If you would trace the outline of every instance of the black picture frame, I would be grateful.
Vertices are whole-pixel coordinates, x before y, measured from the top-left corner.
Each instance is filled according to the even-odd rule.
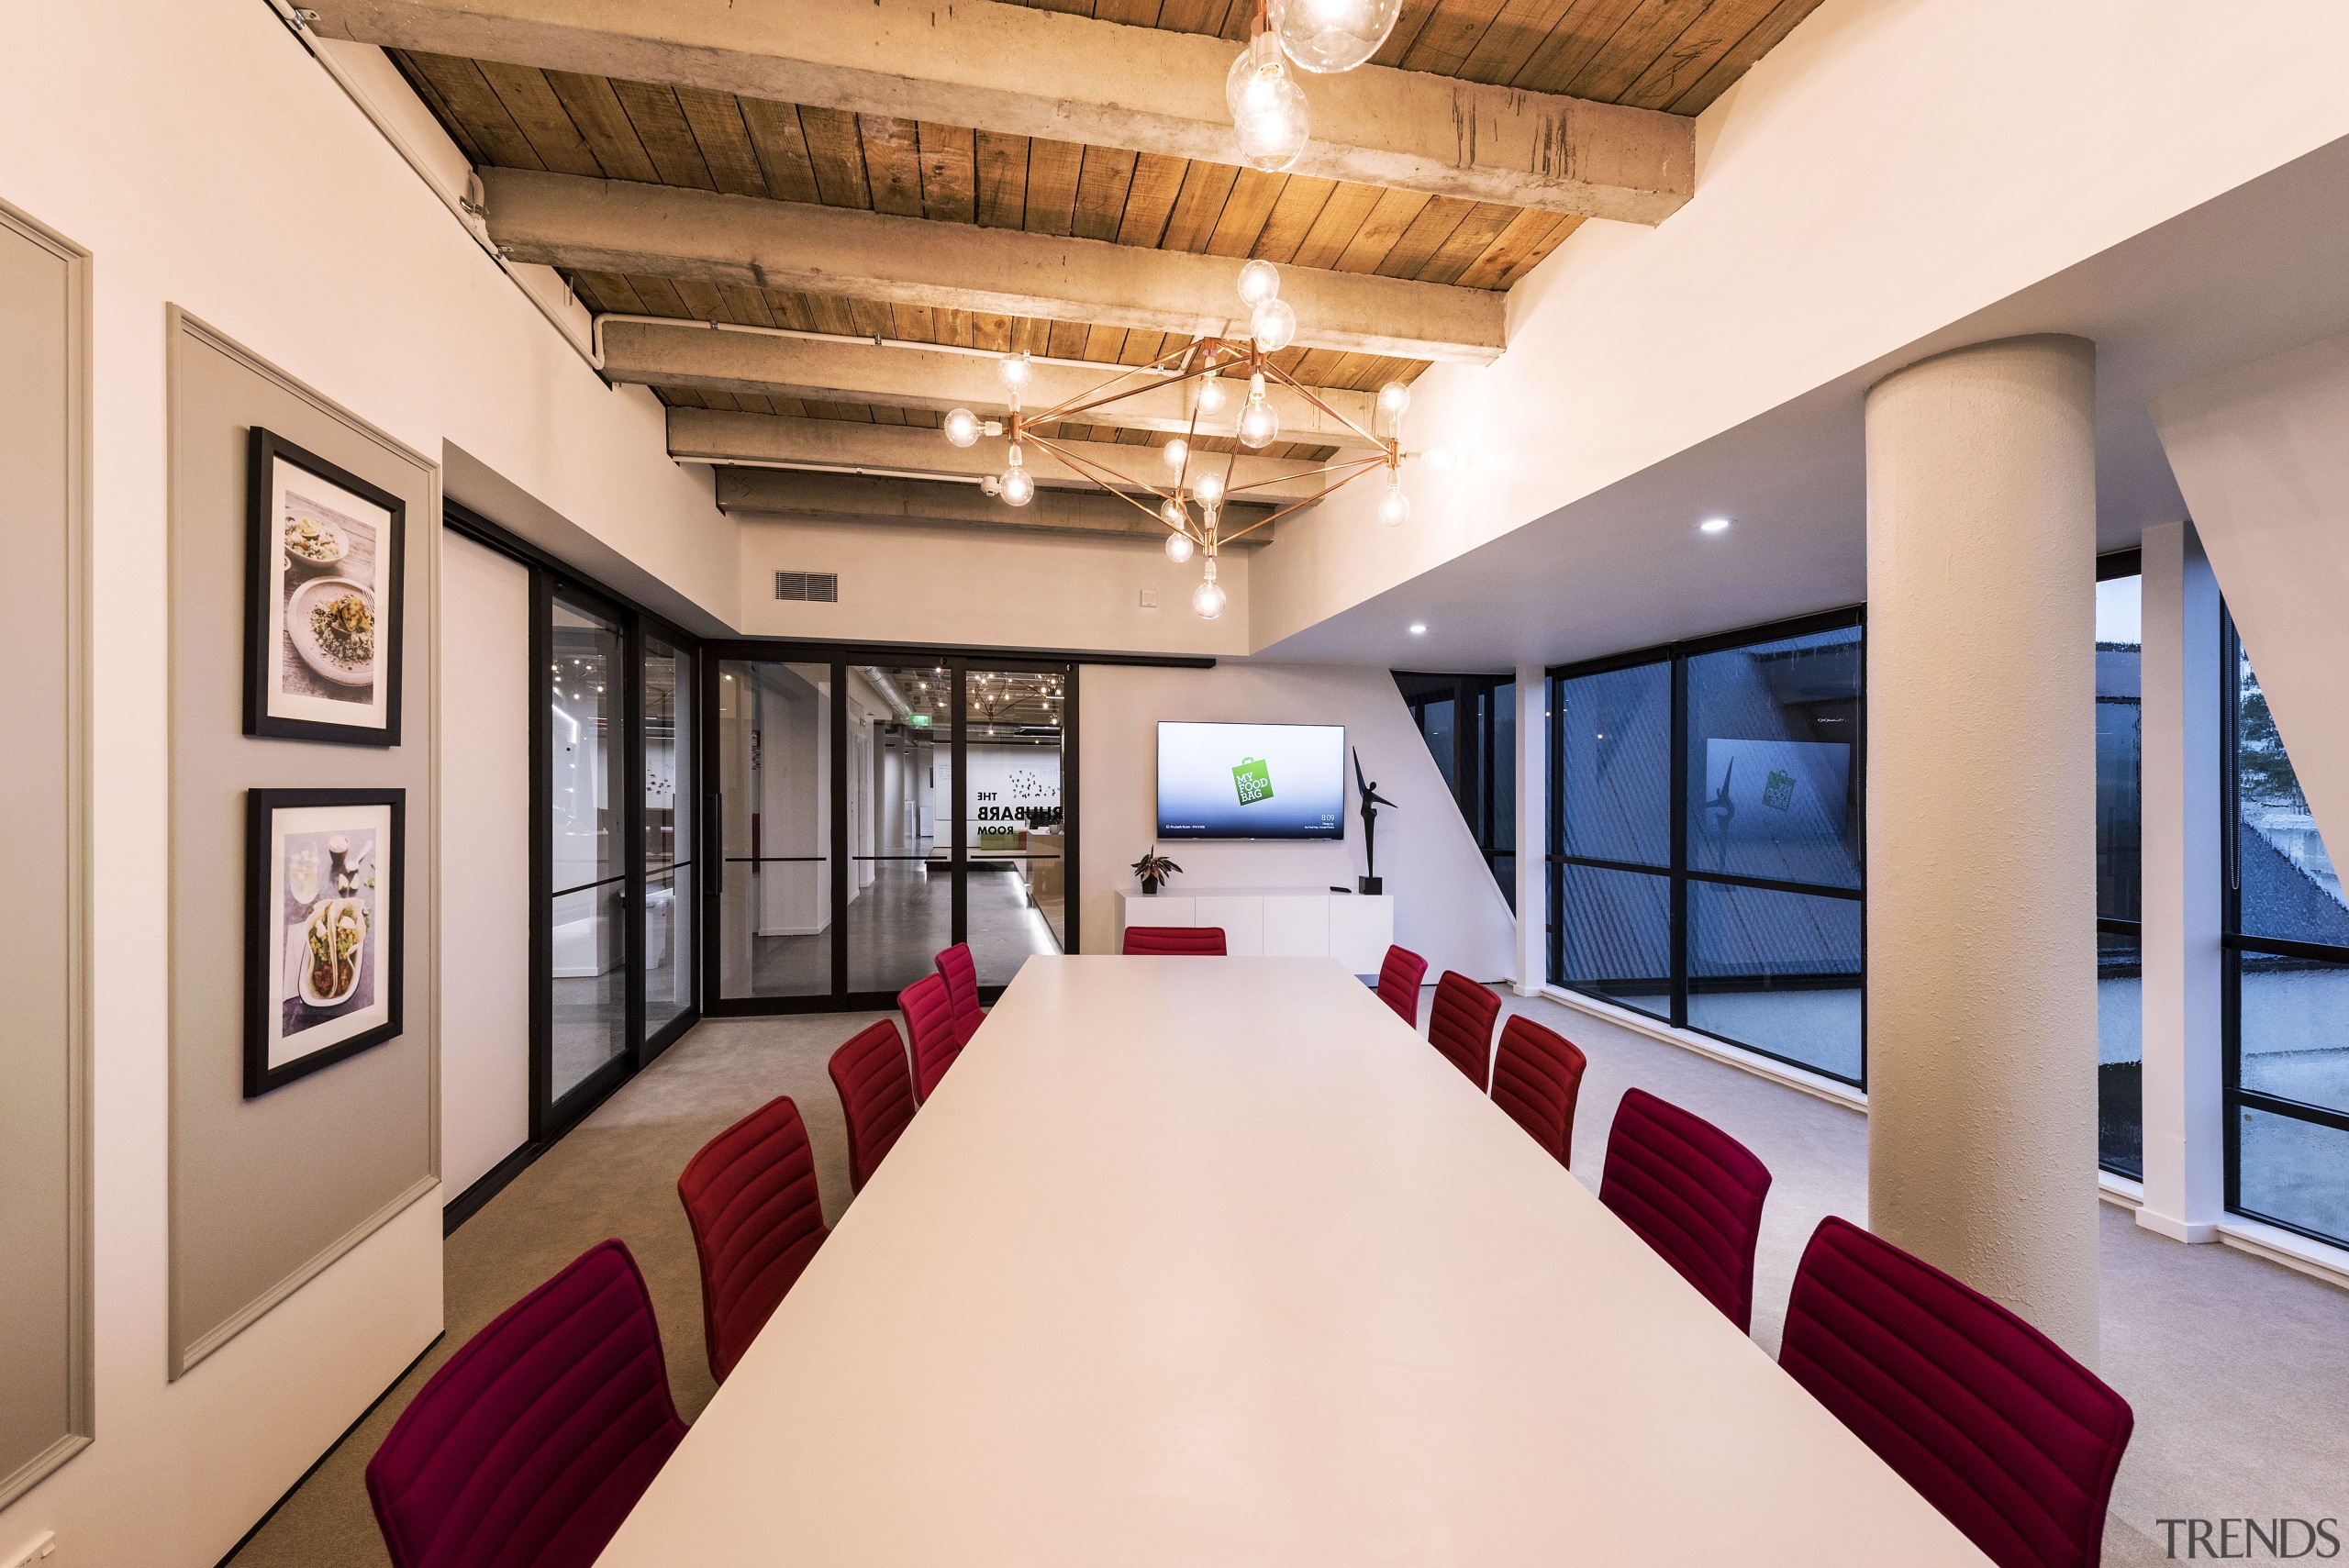
[[[247,584],[243,731],[246,736],[388,748],[400,744],[404,628],[405,500],[259,426],[250,428],[247,497]],[[287,560],[277,513],[277,474],[280,462],[387,514],[373,561],[376,582],[370,586],[380,610],[374,669],[381,685],[381,723],[373,722],[377,705],[366,706],[284,693],[280,684],[284,655],[273,617],[288,596],[286,584],[299,574]],[[317,711],[340,705],[370,716],[369,722],[342,722]],[[312,708],[311,717],[276,710],[289,705]],[[306,569],[310,576],[333,570],[328,566]]]
[[[403,1031],[406,851],[404,788],[272,789],[247,790],[246,821],[244,1098],[254,1098],[398,1037]],[[381,1018],[354,1033],[339,1034],[312,1050],[272,1062],[273,1046],[284,1044],[287,1002],[315,1012],[306,998],[287,996],[281,980],[287,963],[289,891],[276,880],[280,817],[290,812],[348,812],[356,829],[362,813],[383,813],[387,850],[379,844],[373,855],[375,895],[369,936],[379,944],[371,974],[375,998],[361,1014]],[[313,836],[327,829],[312,819],[299,829]],[[310,1028],[332,1033],[333,1018],[323,1018]],[[316,900],[318,909],[332,900]]]

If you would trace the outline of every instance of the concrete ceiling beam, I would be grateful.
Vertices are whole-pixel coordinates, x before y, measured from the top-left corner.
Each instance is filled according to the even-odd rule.
[[[666,277],[998,315],[1050,318],[1191,336],[1246,336],[1245,311],[1237,292],[1242,260],[663,186],[492,167],[483,170],[489,234],[513,260],[601,272]],[[1421,360],[1490,363],[1505,348],[1505,297],[1501,293],[1304,268],[1284,268],[1282,291],[1297,312],[1301,347]]]
[[[1008,406],[996,357],[939,351],[914,345],[812,339],[689,324],[670,327],[609,319],[603,324],[604,373],[614,382],[944,412],[960,406],[994,418]],[[1166,384],[1163,378],[1137,374],[1120,384],[1137,395],[1067,417],[1071,423],[1182,434],[1191,430],[1190,384]],[[1266,398],[1280,418],[1279,440],[1367,451],[1377,448],[1292,389],[1273,384]],[[1024,406],[1033,415],[1063,403],[1084,400],[1120,373],[1116,364],[1091,370],[1042,362],[1033,366]],[[1364,430],[1375,429],[1373,394],[1317,388],[1316,396]],[[1246,388],[1233,382],[1220,417],[1198,420],[1198,434],[1230,435]]]
[[[1225,76],[1241,47],[1229,40],[981,0],[315,0],[322,34],[382,46],[740,94],[751,97],[1230,164],[1241,161],[1224,97]],[[1335,76],[1304,76],[1312,139],[1291,172],[1453,197],[1653,225],[1694,195],[1693,121],[1680,116],[1369,65]]]
[[[814,520],[968,527],[1033,534],[1123,539],[1152,547],[1161,546],[1169,530],[1161,523],[1120,499],[1097,491],[1041,490],[1028,506],[1012,508],[972,484],[845,474],[730,467],[717,470],[717,503],[725,512]],[[1269,508],[1236,506],[1228,509],[1226,529],[1241,528],[1267,515]],[[1252,550],[1272,541],[1277,523],[1224,548]]]

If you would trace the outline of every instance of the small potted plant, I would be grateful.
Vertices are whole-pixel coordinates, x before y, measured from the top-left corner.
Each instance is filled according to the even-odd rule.
[[[1133,862],[1131,869],[1140,880],[1144,895],[1155,895],[1171,875],[1183,870],[1179,865],[1153,850]]]

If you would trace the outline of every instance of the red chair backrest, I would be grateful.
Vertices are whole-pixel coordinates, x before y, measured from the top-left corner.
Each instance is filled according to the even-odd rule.
[[[1227,956],[1226,934],[1221,927],[1130,927],[1125,930],[1122,949],[1124,955],[1184,955]]]
[[[927,1102],[963,1048],[954,1032],[951,996],[944,980],[934,973],[899,992],[898,1006],[905,1018],[913,1055],[915,1077],[920,1101]]]
[[[476,1334],[438,1370],[406,1408],[365,1468],[368,1494],[395,1568],[483,1568],[526,1562],[537,1568],[589,1568],[686,1432],[672,1397],[653,1309],[640,1273],[623,1242],[600,1241]]]
[[[1428,960],[1397,945],[1390,945],[1383,962],[1376,990],[1377,995],[1408,1025],[1417,1027],[1419,995]]]
[[[696,1155],[677,1182],[700,1260],[707,1351],[713,1378],[721,1384],[828,1237],[807,1129],[792,1099],[780,1095],[717,1136]]]
[[[957,1047],[968,1044],[985,1016],[979,1000],[974,962],[967,943],[957,943],[934,956],[935,970],[948,988]]]
[[[852,1190],[861,1190],[908,1124],[916,1108],[905,1043],[894,1022],[884,1018],[868,1027],[837,1050],[829,1059],[829,1071],[842,1106],[847,1126]]]
[[[1766,1167],[1745,1147],[1706,1120],[1635,1087],[1626,1091],[1612,1125],[1602,1175],[1599,1198],[1744,1332],[1750,1330],[1753,1263],[1761,1215],[1772,1178]]]
[[[1431,1007],[1428,1040],[1475,1084],[1480,1093],[1486,1091],[1489,1078],[1489,1058],[1495,1020],[1502,1006],[1497,995],[1456,972],[1447,971],[1441,976]]]
[[[1782,1367],[2002,1568],[2093,1568],[2099,1561],[2110,1489],[2133,1429],[2133,1412],[2121,1396],[2024,1319],[1946,1273],[1837,1217],[1819,1225],[1798,1266],[1788,1304],[1780,1355]]]
[[[1502,1028],[1493,1072],[1491,1097],[1563,1165],[1569,1165],[1574,1119],[1586,1060],[1583,1052],[1561,1035],[1520,1013],[1509,1018]]]

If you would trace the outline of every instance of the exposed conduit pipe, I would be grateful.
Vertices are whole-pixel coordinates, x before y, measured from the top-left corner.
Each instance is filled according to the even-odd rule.
[[[951,354],[994,360],[1011,357],[1003,351],[948,344],[887,338],[878,335],[851,335],[679,317],[600,312],[593,317],[592,361],[601,370],[604,359],[604,328],[607,323],[638,324],[675,328],[700,328],[766,337]],[[1029,354],[1030,363],[1074,368],[1102,373],[1116,373],[1171,377],[1183,373],[1178,367],[1145,365],[1126,366],[1112,362],[1052,357]]]

